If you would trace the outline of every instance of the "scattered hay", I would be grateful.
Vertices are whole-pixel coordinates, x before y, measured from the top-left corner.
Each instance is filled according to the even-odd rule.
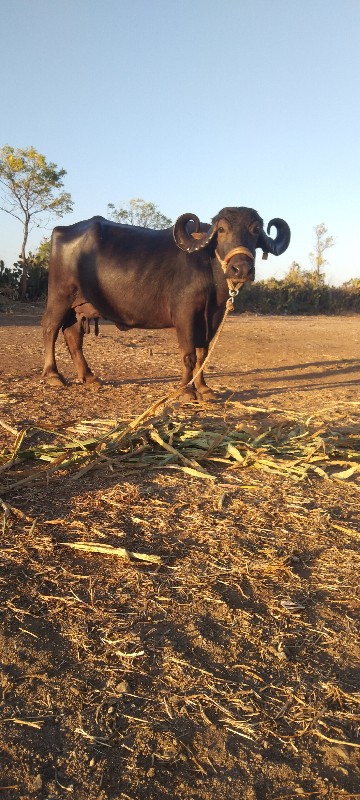
[[[101,543],[77,542],[76,543],[60,542],[61,545],[86,552],[93,553],[98,553],[104,555],[114,556],[118,558],[122,558],[128,561],[132,559],[144,562],[160,564],[162,563],[161,559],[159,556],[129,551],[125,548],[114,547]]]
[[[114,425],[114,420],[91,420],[65,426],[66,433],[48,428],[30,427],[17,433],[13,448],[0,451],[1,494],[40,479],[48,482],[54,473],[60,471],[72,471],[72,479],[77,479],[93,469],[106,468],[114,471],[130,465],[134,468],[177,469],[200,479],[213,481],[216,477],[211,470],[217,469],[237,470],[251,467],[264,472],[303,481],[315,475],[321,478],[341,481],[352,480],[358,484],[360,469],[360,425],[336,428],[333,424],[325,421],[319,426],[313,415],[306,420],[290,411],[270,410],[271,423],[251,419],[245,424],[239,423],[231,428],[218,418],[206,428],[195,418],[174,415],[153,419],[144,425],[140,422],[138,427],[126,421]]]
[[[68,777],[85,786],[93,786],[95,765],[99,764],[98,782],[121,775],[123,796],[132,797],[134,774],[145,797],[152,780],[156,797],[169,785],[176,797],[180,773],[186,798],[209,782],[214,797],[223,794],[223,774],[234,776],[228,797],[242,797],[241,789],[263,776],[275,787],[272,796],[356,797],[359,744],[358,728],[360,699],[355,674],[358,653],[355,636],[358,613],[356,590],[359,451],[358,421],[324,411],[314,419],[275,409],[241,408],[241,422],[229,424],[225,418],[170,415],[152,420],[118,440],[129,423],[112,420],[86,420],[57,431],[33,428],[16,435],[14,446],[1,453],[3,492],[20,488],[11,503],[21,502],[27,514],[2,500],[4,523],[0,555],[4,562],[4,581],[10,588],[3,602],[7,623],[6,655],[9,663],[31,665],[11,678],[4,676],[3,693],[9,707],[1,728],[9,738],[20,731],[36,737],[53,729],[69,743]],[[113,473],[114,481],[98,471],[88,483],[80,480],[94,469]],[[9,768],[4,779],[9,786],[15,775]],[[188,470],[193,480],[183,479],[178,472]]]

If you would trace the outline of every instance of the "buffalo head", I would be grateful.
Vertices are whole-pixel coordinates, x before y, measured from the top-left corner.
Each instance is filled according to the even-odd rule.
[[[197,216],[193,214],[183,214],[177,220],[173,229],[174,240],[179,248],[189,253],[193,253],[208,247],[212,249],[212,256],[216,256],[222,267],[226,278],[230,281],[235,290],[239,289],[245,282],[254,280],[256,248],[262,248],[265,259],[268,253],[275,255],[281,255],[287,248],[290,241],[290,229],[287,223],[279,218],[275,218],[270,221],[265,232],[262,219],[254,209],[243,207],[223,208],[212,220],[211,226],[205,231],[200,232],[200,222]],[[273,225],[276,229],[276,235],[275,240],[268,235]],[[189,222],[194,229],[190,234]]]

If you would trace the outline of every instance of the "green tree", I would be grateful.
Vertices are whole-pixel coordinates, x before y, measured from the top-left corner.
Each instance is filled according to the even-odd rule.
[[[352,278],[350,279],[344,283],[343,283],[341,288],[352,291],[356,292],[360,292],[360,278]]]
[[[284,277],[282,281],[285,285],[303,286],[305,282],[305,277],[304,272],[299,264],[295,261],[293,261],[290,266],[288,271]]]
[[[148,228],[159,229],[169,228],[172,224],[172,220],[161,213],[156,205],[151,202],[147,202],[140,198],[130,200],[127,208],[116,208],[113,203],[108,204],[108,210],[109,218],[116,222]]]
[[[321,286],[325,284],[325,278],[324,267],[328,262],[324,255],[325,251],[333,246],[335,242],[332,236],[327,235],[328,233],[324,223],[319,223],[314,229],[316,237],[314,247],[314,251],[310,252],[309,257],[314,269],[315,286]]]
[[[48,269],[50,253],[50,243],[51,245],[50,239],[44,237],[41,241],[37,250],[34,256],[35,262],[45,269]]]
[[[27,286],[27,259],[26,250],[28,238],[33,218],[37,218],[37,226],[40,227],[43,223],[41,215],[56,216],[60,217],[72,210],[73,204],[69,193],[62,191],[63,183],[63,178],[66,174],[65,169],[59,169],[55,163],[46,161],[46,158],[33,147],[18,149],[5,145],[0,151],[0,209],[19,220],[23,227],[23,237],[20,257],[22,266],[21,297],[25,298]]]
[[[48,270],[50,251],[50,239],[43,238],[36,252],[29,251],[27,255],[27,298],[32,301],[44,300],[47,294],[48,276]],[[17,273],[18,289],[18,296],[21,292],[22,263],[21,259],[13,265]]]

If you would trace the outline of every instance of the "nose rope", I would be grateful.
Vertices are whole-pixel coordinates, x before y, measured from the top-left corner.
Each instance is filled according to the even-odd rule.
[[[243,254],[251,258],[255,263],[255,256],[248,248],[244,247],[236,247],[229,251],[225,258],[221,260],[220,254],[219,256],[218,250],[215,250],[216,257],[220,263],[223,270],[225,271],[228,263],[232,257],[236,254]]]
[[[228,263],[232,257],[236,254],[243,254],[251,258],[255,262],[255,255],[247,248],[241,246],[234,248],[228,252],[224,259],[221,259],[217,249],[215,250],[215,254],[218,260],[225,275]],[[229,298],[228,302],[229,306],[229,310],[234,310],[233,301],[234,297],[238,295],[239,289],[234,289],[234,283],[230,278],[226,277],[227,282],[229,291]]]

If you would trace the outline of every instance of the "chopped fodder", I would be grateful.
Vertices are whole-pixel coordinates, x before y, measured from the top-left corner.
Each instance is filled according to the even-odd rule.
[[[73,785],[80,800],[98,800],[100,781],[109,795],[133,798],[136,775],[136,797],[193,798],[242,797],[247,800],[313,796],[334,800],[355,797],[359,783],[358,600],[358,488],[359,426],[352,405],[348,414],[329,409],[310,419],[288,411],[233,406],[238,416],[168,414],[128,432],[128,421],[94,419],[52,430],[33,428],[14,436],[14,445],[2,453],[1,481],[10,494],[2,502],[4,513],[0,556],[5,670],[2,683],[5,711],[0,727],[3,742],[15,753],[4,774],[3,785],[12,786],[21,774],[19,762],[31,771],[35,753],[53,795],[57,794],[56,774],[64,787]],[[42,742],[66,742],[66,758],[55,775],[47,774],[49,749],[42,749]],[[258,793],[245,793],[255,780]]]
[[[214,416],[204,425],[196,415],[167,414],[144,423],[142,415],[132,422],[101,419],[88,420],[64,426],[62,430],[52,430],[46,427],[28,427],[16,434],[13,447],[0,450],[0,492],[4,493],[41,479],[48,482],[57,471],[70,471],[73,479],[78,479],[91,470],[104,468],[118,471],[131,468],[176,469],[199,479],[214,481],[220,470],[237,471],[252,467],[263,472],[281,475],[300,481],[316,476],[326,480],[352,481],[358,484],[360,471],[360,423],[342,425],[332,419],[326,419],[326,408],[306,419],[290,411],[241,407],[246,414],[246,421],[229,424],[218,416]],[[267,417],[259,420],[259,412]],[[319,421],[320,412],[324,419]]]

